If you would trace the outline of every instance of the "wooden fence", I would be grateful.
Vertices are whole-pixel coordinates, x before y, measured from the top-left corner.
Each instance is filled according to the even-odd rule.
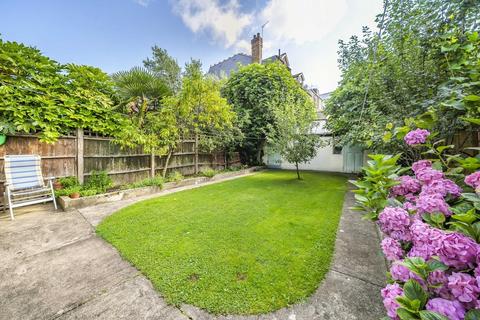
[[[155,156],[151,154],[144,153],[141,147],[130,149],[122,149],[119,145],[112,142],[112,138],[97,136],[87,133],[82,130],[78,130],[73,135],[60,137],[57,142],[53,144],[41,143],[36,135],[23,135],[9,136],[6,143],[0,147],[0,194],[3,195],[4,168],[3,164],[4,154],[39,154],[42,159],[42,172],[45,177],[56,177],[75,176],[81,181],[86,180],[93,170],[104,170],[109,174],[116,185],[128,183],[140,180],[162,172],[166,157]],[[228,158],[225,152],[203,153],[199,151],[198,142],[193,139],[182,141],[175,152],[171,155],[168,171],[178,171],[185,175],[190,175],[198,173],[207,168],[222,169],[240,165],[240,159],[238,153],[232,153]]]

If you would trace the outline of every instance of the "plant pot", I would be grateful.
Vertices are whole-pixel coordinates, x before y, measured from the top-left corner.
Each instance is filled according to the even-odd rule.
[[[63,185],[58,181],[54,181],[56,182],[53,182],[53,186],[54,190],[59,190],[63,189]]]
[[[1,145],[5,144],[7,137],[5,134],[0,134],[0,145]]]
[[[76,199],[80,198],[80,193],[78,192],[74,192],[72,193],[68,196],[72,199]]]

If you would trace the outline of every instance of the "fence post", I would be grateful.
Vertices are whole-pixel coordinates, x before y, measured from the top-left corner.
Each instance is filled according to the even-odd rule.
[[[83,184],[84,180],[84,132],[82,128],[77,128],[76,137],[76,154],[77,174],[77,178],[80,183]]]
[[[151,169],[150,174],[153,179],[155,176],[155,155],[152,151],[150,158],[150,165]]]
[[[195,167],[195,174],[198,174],[199,170],[198,162],[199,157],[198,152],[198,134],[195,134],[195,143],[194,147],[195,153],[194,161]]]

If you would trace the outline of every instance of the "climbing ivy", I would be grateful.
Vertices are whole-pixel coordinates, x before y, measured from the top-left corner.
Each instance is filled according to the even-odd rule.
[[[76,128],[89,129],[99,133],[113,135],[122,127],[123,119],[119,113],[115,112],[112,99],[113,87],[108,75],[97,68],[72,64],[63,65],[43,55],[38,49],[15,42],[4,41],[0,38],[0,116],[2,123],[8,124],[9,132],[38,133],[41,141],[48,142],[55,142],[60,135],[68,133]]]

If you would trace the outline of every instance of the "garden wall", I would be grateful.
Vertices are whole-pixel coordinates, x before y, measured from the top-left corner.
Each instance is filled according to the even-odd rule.
[[[0,147],[0,194],[3,195],[4,169],[3,161],[4,155],[13,154],[39,154],[42,159],[42,169],[44,177],[53,177],[75,176],[81,181],[87,180],[92,170],[106,170],[116,185],[134,182],[156,174],[161,174],[166,158],[144,153],[141,147],[130,149],[123,149],[117,144],[113,143],[113,138],[103,137],[80,130],[70,135],[60,137],[55,144],[41,143],[36,135],[23,135],[9,136],[6,143]],[[222,169],[232,166],[240,166],[240,159],[238,153],[232,154],[227,158],[225,152],[205,153],[200,152],[196,141],[192,139],[182,141],[170,160],[169,171],[178,171],[185,175],[195,174],[207,168]]]

